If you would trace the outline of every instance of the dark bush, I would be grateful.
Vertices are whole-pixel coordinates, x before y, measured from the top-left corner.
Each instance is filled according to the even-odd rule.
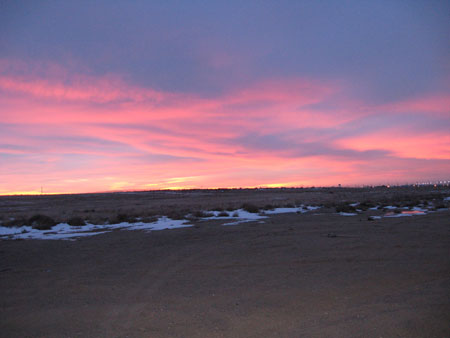
[[[73,226],[82,226],[86,225],[86,223],[84,219],[80,217],[74,216],[76,217],[72,217],[66,222],[70,225]]]
[[[359,204],[361,205],[358,206],[368,208],[372,208],[376,206],[375,203],[374,203],[371,201],[365,200],[367,201],[365,201]]]
[[[209,213],[202,211],[197,211],[193,213],[193,217],[194,216],[198,218],[203,218],[215,216],[214,215],[213,213]]]
[[[113,224],[115,224],[125,222],[132,223],[136,223],[137,221],[136,217],[124,213],[120,213],[116,216],[117,217],[110,222]]]
[[[184,213],[180,211],[172,211],[167,213],[167,217],[174,220],[182,220],[186,218],[186,214],[189,212]]]
[[[414,200],[416,201],[409,201],[405,202],[404,206],[409,207],[407,208],[412,208],[420,204],[420,201],[418,200]]]
[[[158,221],[158,217],[154,216],[146,216],[141,219],[141,222],[146,223],[153,223],[157,221]],[[174,219],[176,218],[168,217]]]
[[[266,205],[262,208],[265,210],[272,210],[276,208],[272,205],[270,204],[269,204]]]
[[[259,208],[257,206],[250,203],[245,203],[242,205],[242,209],[250,213],[257,213],[259,212]]]
[[[338,212],[352,213],[356,212],[356,208],[350,205],[346,204],[342,204],[337,206],[336,207],[336,212],[340,213]]]
[[[48,230],[55,226],[56,224],[55,220],[48,216],[40,214],[38,214],[29,218],[27,224],[31,226],[32,228],[40,230]]]
[[[2,226],[7,227],[20,227],[26,224],[27,224],[27,220],[25,218],[21,217],[16,219],[11,219],[2,223]]]
[[[228,217],[229,215],[227,212],[223,211],[219,213],[218,216],[221,217]]]

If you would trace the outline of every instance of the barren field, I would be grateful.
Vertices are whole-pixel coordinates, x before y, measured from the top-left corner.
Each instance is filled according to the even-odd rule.
[[[163,215],[181,218],[199,211],[240,209],[245,204],[257,207],[263,218],[226,226],[227,220],[192,215],[188,220],[192,227],[157,231],[123,231],[118,228],[107,233],[75,240],[0,240],[0,337],[446,337],[450,336],[450,235],[449,187],[431,188],[217,190],[49,196],[33,196],[0,197],[1,219],[3,223],[26,220],[36,214],[45,214],[60,222],[76,215],[90,222],[112,222],[119,214],[134,218]],[[321,207],[310,211],[268,214],[275,207],[292,208],[300,205]]]

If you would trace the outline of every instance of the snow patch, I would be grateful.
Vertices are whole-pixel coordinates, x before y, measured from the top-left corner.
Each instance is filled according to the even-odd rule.
[[[222,224],[224,225],[234,225],[242,223],[248,222],[265,219],[267,216],[262,215],[255,213],[250,213],[242,209],[239,209],[230,213],[235,214],[237,214],[237,217],[232,217],[237,220],[235,221]]]
[[[358,214],[356,213],[350,213],[344,212],[340,212],[339,215],[344,216],[355,216]]]
[[[103,225],[87,224],[84,226],[71,226],[66,223],[60,223],[49,230],[38,230],[28,226],[25,226],[13,228],[0,226],[0,236],[9,239],[44,239],[48,240],[73,239],[80,237],[93,236],[111,231],[116,229],[127,230],[141,230],[150,231],[188,227],[193,226],[185,220],[173,220],[165,216],[159,218],[157,221],[150,223],[139,222],[133,223],[124,222],[116,224],[107,224]]]
[[[260,214],[254,213],[250,213],[242,209],[239,209],[235,211],[230,212],[230,214],[237,214],[237,217],[233,217],[237,220],[235,221],[222,224],[224,225],[234,225],[242,223],[254,221],[264,219],[269,217],[265,215],[270,215],[288,213],[305,213],[309,211],[315,210],[321,208],[318,206],[306,206],[302,205],[299,207],[293,207],[275,208],[271,210],[262,210]],[[225,219],[229,219],[229,217],[212,217],[212,219]],[[264,221],[260,221],[259,223],[264,223]],[[206,219],[211,219],[210,217]]]

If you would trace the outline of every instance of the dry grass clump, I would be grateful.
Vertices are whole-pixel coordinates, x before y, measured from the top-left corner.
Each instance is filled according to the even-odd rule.
[[[340,213],[341,212],[348,213],[352,213],[356,212],[356,208],[353,206],[346,203],[342,203],[342,204],[336,206],[336,212]]]
[[[407,200],[409,201],[405,201],[402,205],[405,207],[412,208],[417,206],[422,203],[419,201],[421,200]]]
[[[157,221],[158,221],[158,217],[156,216],[147,216],[140,219],[140,221],[144,223],[153,223]]]
[[[211,213],[199,210],[200,211],[195,211],[193,214],[194,217],[199,218],[204,218],[213,217],[214,215],[214,213]]]
[[[78,216],[73,216],[75,217],[71,217],[66,223],[72,226],[85,226],[86,224],[85,220],[82,218]]]
[[[171,219],[176,220],[182,220],[186,219],[186,215],[190,213],[187,211],[185,212],[177,210],[172,210],[174,211],[167,212],[165,216],[166,216]]]
[[[358,206],[358,208],[364,211],[369,210],[367,209],[372,208],[376,206],[377,205],[373,202],[369,200],[368,200],[361,202]]]
[[[27,224],[27,220],[23,217],[18,217],[20,218],[15,218],[4,221],[1,225],[1,226],[8,227],[19,227],[23,226]]]
[[[49,230],[58,223],[52,218],[48,216],[40,214],[38,214],[29,218],[27,222],[27,225],[29,225],[33,228],[39,230]]]
[[[100,225],[112,224],[109,217],[96,215],[91,215],[93,216],[88,216],[90,217],[86,219],[86,222],[89,223],[93,224]]]
[[[259,212],[259,208],[255,205],[250,203],[245,203],[242,205],[242,209],[250,213],[257,213]]]
[[[138,222],[138,220],[135,216],[127,214],[128,213],[118,213],[116,217],[111,219],[109,223],[112,224],[116,224],[126,222],[130,223],[134,223]]]

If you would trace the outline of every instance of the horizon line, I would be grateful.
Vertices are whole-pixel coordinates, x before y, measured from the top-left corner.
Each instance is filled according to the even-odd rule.
[[[200,191],[217,190],[264,190],[291,189],[355,189],[372,188],[370,189],[381,188],[415,187],[424,187],[433,186],[435,187],[450,186],[450,180],[436,180],[438,181],[420,182],[412,183],[380,184],[340,185],[342,184],[326,186],[281,186],[275,187],[259,186],[237,187],[200,187],[196,188],[190,187],[182,188],[184,187],[178,187],[158,189],[132,190],[113,190],[103,191],[81,192],[48,192],[48,193],[40,191],[20,192],[13,192],[4,194],[0,194],[0,197],[19,196],[45,196],[68,195],[104,194],[125,193],[165,192],[166,191],[195,191],[202,190]]]

